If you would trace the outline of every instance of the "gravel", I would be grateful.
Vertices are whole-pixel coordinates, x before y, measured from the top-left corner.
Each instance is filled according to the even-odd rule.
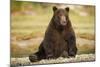
[[[11,66],[23,66],[32,65],[36,65],[40,64],[38,65],[43,64],[50,64],[63,63],[69,63],[82,62],[86,62],[95,61],[95,54],[82,54],[80,55],[76,55],[76,57],[74,58],[66,58],[60,57],[56,59],[45,59],[44,61],[44,59],[40,61],[31,63],[32,62],[30,62],[28,57],[16,58],[11,58]]]

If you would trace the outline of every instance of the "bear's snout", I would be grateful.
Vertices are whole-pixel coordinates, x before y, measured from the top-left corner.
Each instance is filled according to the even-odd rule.
[[[67,24],[66,19],[66,17],[65,16],[61,16],[61,21],[60,22],[62,26],[63,24],[63,26]]]

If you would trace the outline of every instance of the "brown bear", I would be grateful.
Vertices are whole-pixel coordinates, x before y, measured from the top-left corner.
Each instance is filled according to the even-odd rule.
[[[39,51],[34,54],[33,54],[29,56],[29,60],[32,62],[38,61],[42,59],[51,59],[49,58],[53,59],[51,58],[55,59],[61,56],[64,57],[75,57],[75,56],[77,53],[76,40],[75,33],[72,27],[71,22],[69,18],[69,7],[64,8],[66,9],[59,8],[59,10],[55,5],[53,8],[53,16],[51,20],[45,33],[44,39],[43,40],[39,47]]]

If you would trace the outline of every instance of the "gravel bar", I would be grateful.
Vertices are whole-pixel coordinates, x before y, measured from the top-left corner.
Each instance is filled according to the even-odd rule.
[[[77,56],[74,58],[66,58],[60,57],[56,59],[47,59],[49,60],[45,59],[44,61],[44,59],[40,61],[31,63],[32,62],[30,62],[28,57],[16,58],[11,58],[11,65],[12,67],[15,66],[13,67],[17,66],[21,66],[34,65],[46,64],[50,64],[63,63],[71,63],[82,62],[86,62],[95,61],[95,54],[83,54],[79,55],[75,55]]]

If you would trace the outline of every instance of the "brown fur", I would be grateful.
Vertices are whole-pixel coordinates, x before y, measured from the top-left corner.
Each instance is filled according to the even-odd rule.
[[[71,24],[71,22],[69,18],[69,9],[68,7],[64,9],[58,9],[55,7],[53,7],[54,14],[45,33],[44,39],[41,44],[39,48],[39,51],[38,52],[34,54],[29,56],[30,61],[33,62],[37,59],[37,60],[46,59],[53,58],[57,58],[61,56],[64,57],[75,57],[76,53],[77,53],[76,40],[75,34]],[[64,20],[59,17],[63,16],[67,19],[65,20],[64,18]]]

